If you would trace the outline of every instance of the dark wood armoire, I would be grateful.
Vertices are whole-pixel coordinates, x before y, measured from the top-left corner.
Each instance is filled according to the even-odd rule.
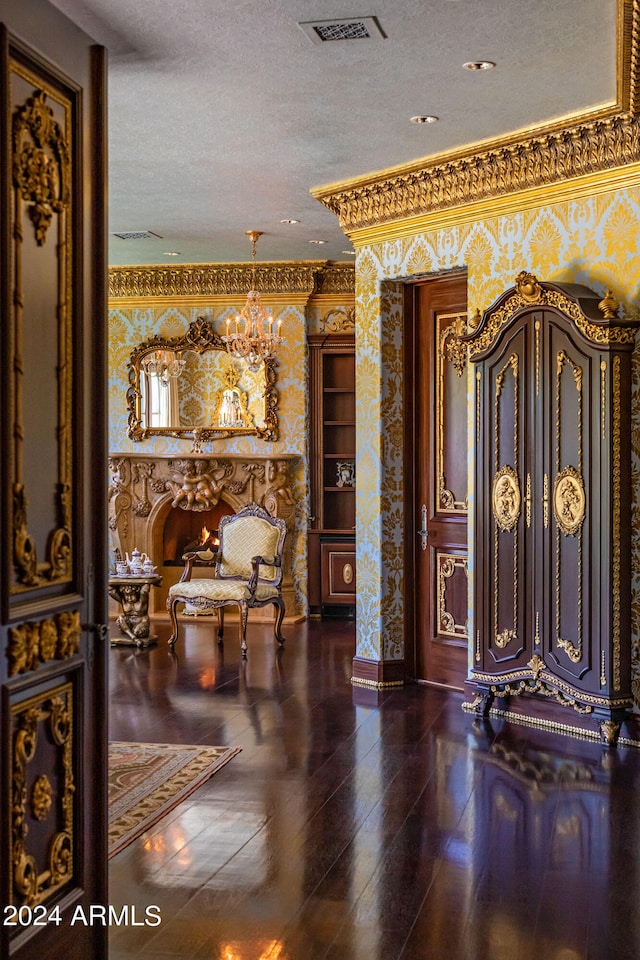
[[[566,727],[597,725],[603,738],[613,744],[632,700],[630,668],[631,626],[631,359],[637,322],[618,318],[618,305],[609,293],[603,298],[584,286],[541,282],[523,270],[514,283],[483,315],[466,338],[475,368],[474,629],[473,667],[468,685],[472,704],[466,708],[487,714],[497,696],[508,709],[518,694],[518,710],[539,718],[552,717],[551,703],[568,707]]]

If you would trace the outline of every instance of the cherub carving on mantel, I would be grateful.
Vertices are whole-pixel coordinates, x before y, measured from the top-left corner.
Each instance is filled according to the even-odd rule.
[[[288,465],[286,460],[272,460],[268,462],[267,477],[267,481],[269,485],[265,495],[265,500],[271,497],[282,500],[289,505],[295,505],[295,500],[292,491],[289,485],[288,470]]]
[[[174,469],[171,476],[167,481],[167,486],[173,494],[172,506],[187,510],[203,511],[211,509],[218,503],[224,486],[228,471],[226,465],[210,469],[207,460],[186,460],[175,463],[178,469]]]

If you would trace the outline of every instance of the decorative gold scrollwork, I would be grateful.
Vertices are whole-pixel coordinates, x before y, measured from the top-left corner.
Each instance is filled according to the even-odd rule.
[[[13,182],[23,200],[29,204],[28,211],[35,230],[37,244],[42,247],[54,213],[60,213],[69,203],[69,184],[70,158],[68,146],[61,125],[54,120],[53,110],[46,104],[46,93],[42,90],[37,90],[13,115]]]
[[[80,615],[78,611],[65,611],[55,616],[53,620],[29,621],[9,629],[9,640],[6,653],[9,666],[9,677],[39,668],[40,663],[45,663],[53,659],[67,659],[76,654],[79,648],[81,633]]]
[[[47,776],[43,774],[36,778],[33,785],[31,797],[31,807],[33,815],[35,819],[41,821],[45,820],[48,815],[51,808],[53,797],[53,790],[50,782]]]
[[[11,846],[9,903],[32,905],[49,900],[73,876],[74,796],[75,792],[72,719],[73,713],[73,686],[69,682],[59,687],[12,707],[13,731],[10,742],[11,796]],[[29,777],[28,766],[36,757],[56,772],[53,784],[47,775],[36,770]],[[47,826],[38,827],[39,840],[30,841],[30,828],[49,819],[51,823],[51,834],[47,840],[41,835]],[[43,838],[48,846],[48,856],[44,851]],[[41,739],[37,755],[35,746]]]
[[[355,328],[356,316],[355,307],[349,307],[343,309],[335,308],[328,311],[322,318],[320,322],[320,329],[335,333],[352,332]]]
[[[578,663],[582,658],[582,651],[581,647],[577,647],[570,641],[559,636],[557,639],[557,646],[565,651],[570,660],[574,663]]]
[[[539,654],[535,654],[528,663],[527,665],[531,670],[535,679],[537,680],[542,670],[546,669],[546,665],[544,661]]]
[[[505,465],[496,474],[493,485],[492,501],[494,517],[499,528],[506,532],[511,531],[517,523],[521,508],[521,494],[517,474],[512,467]]]
[[[460,339],[466,332],[465,316],[460,315],[443,331],[442,344],[446,357],[452,364],[458,376],[462,376],[466,364],[468,349],[466,344]]]
[[[575,536],[579,530],[584,520],[586,508],[586,501],[583,478],[573,467],[567,466],[557,475],[554,487],[553,502],[555,519],[560,530],[566,535]]]
[[[512,640],[516,638],[516,634],[514,630],[505,629],[500,633],[495,636],[495,643],[499,648],[504,649]]]
[[[538,303],[541,295],[541,288],[537,278],[533,274],[523,270],[516,277],[514,286],[517,293],[526,303]]]

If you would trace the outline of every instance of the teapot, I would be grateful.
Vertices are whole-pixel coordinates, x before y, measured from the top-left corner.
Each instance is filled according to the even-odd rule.
[[[143,569],[143,556],[137,548],[134,548],[130,558],[128,552],[126,555],[127,563],[132,574],[137,575],[141,574]],[[146,559],[146,554],[144,556]]]

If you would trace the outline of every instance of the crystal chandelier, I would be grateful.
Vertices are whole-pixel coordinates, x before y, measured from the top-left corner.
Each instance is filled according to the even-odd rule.
[[[278,320],[274,330],[273,317],[266,312],[259,293],[255,288],[255,264],[257,239],[262,235],[262,231],[245,231],[252,243],[252,272],[251,285],[244,308],[235,318],[226,320],[226,333],[221,339],[225,343],[227,351],[232,357],[246,361],[250,371],[256,372],[264,360],[274,357],[276,347],[285,341],[280,335],[281,320]],[[235,326],[231,329],[232,322]]]
[[[153,377],[157,377],[163,385],[167,386],[171,378],[179,377],[183,371],[185,366],[185,361],[181,355],[168,350],[157,350],[150,354],[142,360],[142,367],[147,375]]]

